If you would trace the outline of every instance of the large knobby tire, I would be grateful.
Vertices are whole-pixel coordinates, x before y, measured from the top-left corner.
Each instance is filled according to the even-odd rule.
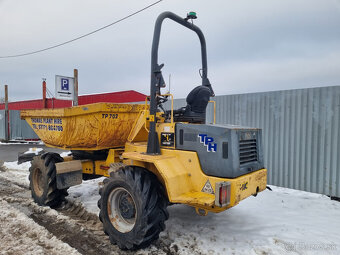
[[[41,156],[36,156],[32,159],[29,176],[30,185],[31,193],[33,199],[38,205],[45,206],[49,206],[53,208],[59,206],[68,194],[66,189],[58,190],[56,182],[56,168],[55,163],[62,162],[63,158],[59,154],[55,153],[47,153]]]
[[[110,177],[104,180],[104,187],[99,190],[101,197],[97,204],[100,209],[99,219],[103,222],[104,232],[108,235],[112,244],[116,244],[122,249],[126,249],[133,250],[147,247],[155,240],[159,238],[159,233],[165,229],[164,222],[168,219],[169,215],[167,211],[167,200],[162,186],[157,179],[155,175],[142,168],[126,166],[119,170],[110,174]]]

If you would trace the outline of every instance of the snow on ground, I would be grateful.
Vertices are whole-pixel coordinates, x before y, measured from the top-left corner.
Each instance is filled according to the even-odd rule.
[[[13,145],[18,144],[18,142],[0,142],[1,147],[3,145]],[[28,144],[28,142],[21,142],[23,143],[19,143],[21,144]]]
[[[5,201],[0,199],[0,233],[1,245],[0,254],[14,254],[18,255],[23,254],[79,254],[78,252],[67,244],[58,239],[43,227],[37,224],[31,219],[17,209],[13,207]]]
[[[60,153],[60,156],[63,157],[70,156],[68,155],[72,152],[70,151],[66,152],[64,152]]]
[[[29,148],[29,150],[25,152],[24,153],[24,154],[33,153],[36,155],[38,155],[40,151],[43,151],[43,148],[32,147],[34,148]]]
[[[28,177],[29,171],[28,171],[31,165],[31,163],[30,162],[26,162],[19,165],[18,166],[17,161],[13,162],[4,162],[3,166],[5,167],[6,171],[0,171],[2,177],[6,178],[6,179],[21,183],[22,184],[26,185],[27,187],[29,186],[29,182]]]
[[[272,186],[273,191],[266,190],[255,197],[250,197],[243,201],[237,206],[219,214],[210,213],[205,217],[196,215],[193,208],[182,205],[175,205],[168,207],[170,217],[166,224],[166,230],[160,235],[160,239],[169,240],[172,248],[182,254],[200,253],[205,254],[334,254],[340,254],[340,203],[332,200],[323,195]],[[88,211],[98,214],[99,210],[97,206],[99,185],[104,178],[94,180],[84,181],[82,184],[69,189],[69,199],[83,204]],[[11,178],[19,181],[24,180],[27,185],[27,179],[29,163],[19,166],[12,162],[6,162],[5,166],[12,169],[7,171],[6,178]],[[156,247],[149,247],[150,252]],[[3,177],[6,172],[0,172]],[[8,173],[14,176],[8,177]]]
[[[99,190],[99,185],[104,179],[104,177],[101,177],[101,178],[85,181],[80,185],[75,186],[71,187],[68,189],[69,195],[67,198],[71,200],[71,201],[78,202],[82,203],[86,209],[90,212],[98,215],[99,214],[99,210],[97,205],[97,201],[100,199]]]
[[[19,140],[15,140],[17,141],[1,142],[0,141],[0,145],[10,145],[25,144],[34,144],[43,145],[45,144],[41,141],[31,141]]]
[[[191,208],[179,205],[169,208],[170,218],[167,227],[168,234],[181,248],[187,243],[196,242],[199,251],[220,253],[251,254],[284,254],[291,250],[301,254],[327,254],[331,253],[340,254],[340,238],[339,234],[340,224],[339,214],[340,208],[340,203],[331,200],[325,196],[281,188],[273,187],[273,192],[267,190],[261,193],[256,197],[251,197],[243,201],[237,206],[219,214],[209,214],[205,217],[197,216]],[[319,245],[318,249],[314,248]]]
[[[29,174],[28,169],[30,168],[31,164],[30,162],[25,162],[19,165],[17,161],[13,161],[15,162],[5,162],[4,161],[3,166],[8,170],[6,171],[1,172],[1,165],[0,168],[1,176],[7,179],[12,181],[19,182],[22,184],[26,185],[28,188],[29,184],[28,175]],[[43,150],[42,148],[29,148],[29,150],[25,152],[25,154],[30,153],[35,153],[37,156],[39,152]],[[70,150],[69,152],[62,152],[60,155],[63,157],[67,156],[70,154]]]

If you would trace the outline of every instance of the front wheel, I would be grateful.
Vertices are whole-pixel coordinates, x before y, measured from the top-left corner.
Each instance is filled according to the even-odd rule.
[[[126,166],[116,172],[112,172],[109,178],[104,180],[104,187],[99,190],[101,197],[98,203],[100,210],[100,219],[103,223],[104,231],[110,238],[111,243],[116,244],[122,249],[135,249],[144,248],[148,246],[159,237],[159,233],[165,229],[165,222],[169,216],[166,208],[167,204],[167,200],[162,189],[155,175],[142,168]]]
[[[47,153],[40,156],[35,156],[31,162],[31,166],[29,170],[29,177],[31,193],[33,200],[38,204],[44,206],[56,207],[59,206],[68,194],[66,189],[61,190],[57,189],[56,178],[56,168],[55,163],[62,162],[63,158],[59,154],[55,153]]]

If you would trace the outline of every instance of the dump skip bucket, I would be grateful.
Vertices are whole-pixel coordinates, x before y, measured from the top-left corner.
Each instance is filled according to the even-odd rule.
[[[145,105],[131,104],[94,103],[96,104],[83,105],[75,107],[58,109],[26,110],[21,111],[21,118],[26,120],[40,138],[47,146],[73,150],[99,150],[124,146],[128,136],[140,111],[145,110]]]

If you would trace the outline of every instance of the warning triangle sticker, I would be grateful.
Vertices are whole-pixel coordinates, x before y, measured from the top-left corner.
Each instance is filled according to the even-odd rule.
[[[210,182],[209,179],[208,179],[201,191],[206,193],[213,194],[214,194],[214,191]]]

